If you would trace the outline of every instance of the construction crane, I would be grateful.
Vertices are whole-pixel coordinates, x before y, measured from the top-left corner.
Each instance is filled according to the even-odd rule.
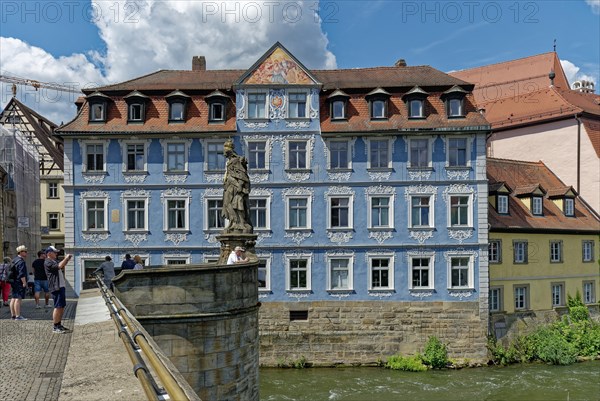
[[[82,94],[81,89],[77,89],[73,86],[62,85],[57,83],[53,83],[43,82],[31,79],[8,75],[4,74],[0,74],[0,82],[12,83],[12,88],[13,96],[17,95],[16,94],[16,85],[25,85],[33,87],[37,90],[41,88],[50,89],[58,91],[74,93],[78,94]]]

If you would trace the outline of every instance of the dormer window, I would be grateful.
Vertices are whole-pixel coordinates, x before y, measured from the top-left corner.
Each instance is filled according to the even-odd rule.
[[[347,101],[351,97],[344,92],[338,89],[336,90],[330,95],[328,97],[331,107],[330,115],[332,120],[343,120],[347,119]]]
[[[565,216],[567,216],[571,217],[575,215],[574,210],[574,199],[572,198],[565,198],[563,202],[564,202],[564,204],[563,208]]]
[[[143,122],[145,119],[145,112],[146,104],[149,99],[148,96],[144,95],[138,91],[134,91],[123,98],[128,103],[128,122]]]
[[[508,214],[508,195],[498,195],[497,198],[497,212],[500,214]]]
[[[288,114],[290,118],[306,118],[307,96],[306,92],[290,92],[288,96],[289,102],[288,110]]]
[[[89,103],[89,122],[105,122],[107,119],[107,105],[109,97],[99,92],[95,92],[87,96],[87,99]]]
[[[424,109],[423,100],[419,99],[414,99],[410,101],[409,102],[409,118],[423,118],[424,116]]]
[[[227,102],[230,98],[225,94],[220,91],[216,90],[206,96],[205,100],[207,101],[209,108],[209,114],[208,118],[211,123],[221,123],[225,121],[227,112],[226,108]]]
[[[367,101],[369,102],[370,116],[372,120],[383,119],[388,118],[388,109],[387,111],[388,100],[391,95],[388,92],[381,88],[377,88],[365,96]]]
[[[429,94],[419,87],[415,86],[408,92],[403,96],[406,102],[408,111],[408,119],[417,119],[426,118],[425,111],[425,100]]]
[[[538,216],[543,215],[543,210],[542,206],[543,202],[542,203],[543,198],[539,196],[533,196],[531,202],[531,206],[532,214]]]
[[[442,98],[446,101],[446,110],[448,118],[465,117],[464,106],[464,98],[467,93],[468,92],[456,85],[447,91],[442,94]]]
[[[186,107],[190,97],[184,93],[178,90],[176,90],[165,96],[169,105],[169,122],[184,122],[186,119]]]

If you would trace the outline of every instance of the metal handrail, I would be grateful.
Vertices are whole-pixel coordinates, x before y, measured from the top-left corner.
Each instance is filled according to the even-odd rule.
[[[121,302],[99,277],[96,277],[97,284],[101,291],[103,297],[111,313],[111,317],[119,329],[119,337],[121,338],[134,365],[134,374],[139,380],[149,400],[158,400],[165,394],[160,391],[154,379],[150,374],[148,370],[145,362],[141,357],[139,353],[141,351],[149,362],[152,368],[158,377],[170,399],[180,401],[189,401],[189,398],[180,385],[159,357],[154,349],[147,340],[145,336],[130,317],[129,312]]]

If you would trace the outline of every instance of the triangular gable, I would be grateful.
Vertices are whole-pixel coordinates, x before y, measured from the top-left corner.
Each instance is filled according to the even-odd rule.
[[[281,44],[277,42],[251,67],[241,76],[236,85],[320,85],[316,78]]]

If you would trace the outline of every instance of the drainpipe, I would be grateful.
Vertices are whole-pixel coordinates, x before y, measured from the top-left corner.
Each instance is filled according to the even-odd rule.
[[[576,191],[580,194],[580,175],[581,165],[580,167],[581,161],[581,121],[576,113],[574,116],[577,122],[577,187]]]

